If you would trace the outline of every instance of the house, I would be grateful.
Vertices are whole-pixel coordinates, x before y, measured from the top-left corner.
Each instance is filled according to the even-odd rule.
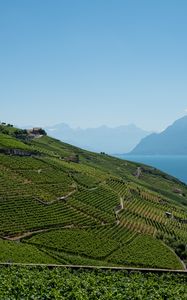
[[[33,136],[37,136],[46,135],[46,134],[45,130],[39,127],[34,127],[36,128],[28,129],[27,131],[28,135]]]
[[[174,190],[173,188],[173,192],[180,195],[183,195],[183,191],[180,189],[179,188],[175,188]]]
[[[172,218],[172,213],[168,212],[165,212],[165,216],[168,218]]]
[[[72,155],[64,158],[64,159],[66,162],[70,162],[79,163],[79,155],[75,154],[77,155]]]

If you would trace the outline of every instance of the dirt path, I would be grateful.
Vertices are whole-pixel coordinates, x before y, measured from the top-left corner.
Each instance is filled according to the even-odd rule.
[[[66,195],[64,196],[59,197],[54,200],[48,201],[44,201],[38,198],[35,198],[36,200],[45,205],[50,205],[58,201],[64,201],[66,200],[73,195],[78,191],[78,185],[76,184],[74,184],[75,189]],[[85,188],[84,186],[85,190],[89,191],[93,191],[98,189],[101,184],[100,183],[97,187],[89,188]]]
[[[124,197],[120,196],[120,203],[119,208],[116,212],[116,214],[119,214],[124,208],[124,203],[123,198]]]
[[[78,227],[73,224],[69,224],[71,225],[68,225],[60,227],[55,227],[43,229],[37,230],[29,231],[19,234],[18,234],[14,236],[7,236],[3,237],[3,239],[13,241],[18,241],[26,237],[28,237],[38,233],[46,232],[55,230],[68,229],[72,228],[76,228],[83,229],[92,227],[89,225],[83,225]],[[112,224],[113,223],[107,223],[101,222],[100,226],[108,226]]]
[[[120,223],[120,221],[118,216],[120,212],[124,209],[124,200],[122,196],[120,196],[120,204],[117,208],[117,211],[115,208],[116,221],[118,226]]]
[[[77,186],[76,189],[71,192],[68,194],[64,196],[58,197],[57,199],[49,201],[44,201],[40,199],[36,198],[35,199],[41,203],[45,205],[50,205],[57,202],[58,201],[64,201],[66,200],[71,196],[77,192]]]
[[[122,196],[120,196],[120,200],[121,210],[125,209],[124,208],[124,200]]]
[[[182,259],[180,259],[180,257],[176,254],[174,250],[162,241],[161,241],[163,245],[169,249],[171,251],[172,251],[175,256],[177,256],[178,260],[183,266],[186,271],[187,271],[186,265]]]
[[[99,269],[104,270],[119,271],[117,270],[132,272],[136,271],[144,273],[169,273],[182,274],[187,275],[187,270],[183,270],[167,269],[142,268],[124,267],[113,267],[109,266],[109,267],[104,266],[100,266],[80,265],[72,265],[66,264],[68,265],[56,264],[35,264],[17,263],[0,263],[0,266],[8,267],[12,266],[23,267],[46,267],[50,269],[57,268],[63,268],[82,269]]]
[[[29,231],[21,234],[20,235],[12,236],[8,236],[4,237],[4,239],[12,241],[19,241],[19,240],[24,238],[27,237],[32,236],[34,234],[50,231],[52,230],[59,229],[59,228],[45,228],[47,229],[42,229],[33,231]],[[72,225],[69,225],[65,226],[60,228],[61,229],[71,228],[74,226]]]
[[[139,178],[142,172],[141,167],[138,167],[136,172],[135,177]]]

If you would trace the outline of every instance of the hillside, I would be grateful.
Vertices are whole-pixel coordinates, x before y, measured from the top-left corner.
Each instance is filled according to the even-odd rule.
[[[62,123],[63,124],[58,124],[54,126],[46,127],[45,129],[47,133],[55,138],[59,139],[82,148],[85,149],[97,152],[116,153],[122,153],[131,151],[140,141],[143,138],[150,133],[144,130],[143,130],[132,124],[130,125],[125,125],[112,128],[107,126],[102,126],[95,128],[88,128],[84,129],[80,128],[72,128],[66,124]]]
[[[187,141],[186,137],[187,127],[187,116],[184,117],[176,121],[162,132],[158,134],[154,133],[142,139],[138,145],[130,152],[130,154],[145,155],[187,155]]]
[[[98,154],[86,151],[47,136],[43,132],[33,133],[33,134],[4,125],[0,127],[0,246],[0,262],[21,262],[118,266],[152,267],[156,268],[183,269],[184,265],[181,260],[186,261],[187,255],[185,246],[187,242],[187,186],[170,176],[150,167],[112,157],[105,154]]]

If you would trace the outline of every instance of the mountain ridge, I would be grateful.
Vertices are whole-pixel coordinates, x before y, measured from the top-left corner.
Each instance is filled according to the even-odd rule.
[[[186,138],[187,126],[187,116],[184,116],[176,121],[165,129],[165,130],[160,133],[153,133],[142,139],[140,142],[129,154],[146,155],[186,155],[187,153],[187,142]]]
[[[61,123],[53,126],[44,127],[48,134],[55,138],[57,138],[66,142],[74,145],[91,151],[100,152],[105,152],[110,154],[117,153],[121,153],[130,151],[142,138],[150,133],[139,128],[133,124],[117,126],[118,127],[111,127],[104,125],[94,128],[72,128],[65,123]]]

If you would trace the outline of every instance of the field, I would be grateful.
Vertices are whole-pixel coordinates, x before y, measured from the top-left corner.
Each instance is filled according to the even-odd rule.
[[[183,300],[187,299],[187,277],[182,275],[176,275],[166,274],[162,275],[150,274],[143,274],[136,272],[128,274],[127,272],[121,271],[83,270],[62,269],[60,268],[50,270],[46,268],[31,268],[11,267],[7,268],[1,267],[0,276],[0,299],[9,299],[13,300],[20,299],[35,299],[42,300],[46,299],[55,300],[100,300],[132,300],[130,299],[145,300],[157,299],[160,300]]]
[[[187,252],[186,248],[187,240],[187,186],[176,179],[151,167],[121,160],[104,154],[98,154],[86,151],[45,136],[30,139],[19,134],[19,138],[15,137],[16,129],[12,128],[8,134],[0,133],[0,262],[8,262],[72,264],[112,266],[124,266],[147,267],[174,269],[184,269],[187,259]],[[10,149],[27,151],[15,154],[6,151]],[[138,168],[141,168],[141,176],[136,176]],[[74,161],[74,157],[78,157],[78,162]]]

